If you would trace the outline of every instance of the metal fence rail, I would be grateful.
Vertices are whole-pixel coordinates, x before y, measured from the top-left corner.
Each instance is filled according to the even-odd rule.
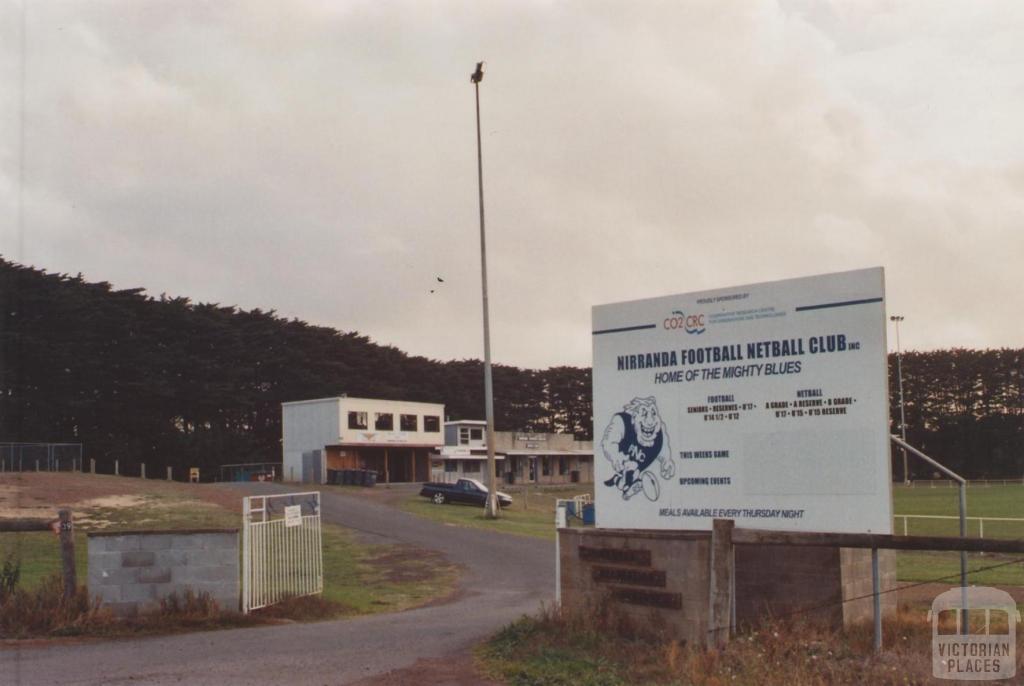
[[[320,497],[319,491],[265,496],[250,496],[243,499],[242,606],[245,613],[280,602],[286,598],[317,594],[323,592],[323,575]]]
[[[984,525],[986,521],[993,522],[1011,522],[1021,525],[1022,530],[1024,530],[1024,518],[991,517],[985,516],[969,516],[964,518],[967,522],[978,521],[978,538],[985,538],[984,529]],[[960,517],[949,515],[926,515],[904,514],[895,514],[894,519],[902,519],[903,523],[902,528],[904,537],[908,535],[908,519],[935,520],[948,520],[959,521]],[[1014,536],[1014,538],[1020,538],[1023,536]]]

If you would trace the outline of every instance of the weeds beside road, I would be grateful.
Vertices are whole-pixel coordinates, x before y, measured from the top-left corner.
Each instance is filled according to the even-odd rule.
[[[936,683],[931,677],[931,627],[922,614],[904,614],[884,626],[886,651],[878,656],[873,651],[870,625],[838,632],[807,624],[771,621],[754,631],[741,633],[720,650],[690,647],[670,638],[635,632],[621,618],[604,610],[576,616],[547,610],[538,617],[522,619],[506,627],[476,651],[480,667],[490,677],[512,685],[587,686],[821,686],[865,684],[876,686],[905,686]],[[1017,653],[1024,656],[1024,636],[1017,636]]]

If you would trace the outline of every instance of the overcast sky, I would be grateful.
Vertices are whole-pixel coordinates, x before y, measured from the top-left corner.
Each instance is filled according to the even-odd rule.
[[[378,342],[437,359],[482,357],[479,244],[473,90],[468,78],[477,60],[488,62],[481,98],[494,360],[526,367],[591,364],[590,307],[595,304],[879,265],[886,267],[888,311],[904,315],[903,348],[1024,346],[1024,2],[479,2],[246,2],[0,0],[0,255],[33,266],[205,301],[264,309],[369,336]]]

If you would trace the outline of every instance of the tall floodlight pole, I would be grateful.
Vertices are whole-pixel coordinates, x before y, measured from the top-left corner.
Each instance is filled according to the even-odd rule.
[[[900,420],[901,438],[906,443],[906,432],[905,411],[901,353],[899,327],[900,323],[904,320],[904,316],[894,315],[889,318],[895,324],[897,343],[898,378],[899,388],[900,412]],[[903,462],[903,469],[904,483],[908,484],[910,481],[908,470],[908,458],[906,449],[902,448]]]
[[[496,472],[494,448],[494,418],[492,372],[489,330],[489,311],[483,188],[482,173],[482,155],[479,86],[484,74],[484,62],[478,62],[475,71],[470,77],[475,88],[476,110],[476,126],[478,157],[478,174],[482,284],[483,325],[484,343],[484,367],[487,457],[488,494],[485,506],[485,516],[492,519],[499,518],[499,508],[497,496]]]

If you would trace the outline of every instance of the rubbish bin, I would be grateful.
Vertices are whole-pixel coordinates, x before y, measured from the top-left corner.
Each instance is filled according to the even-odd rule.
[[[367,487],[372,487],[376,485],[378,473],[373,470],[367,470],[365,474],[366,478],[364,484]]]
[[[582,517],[584,525],[595,525],[595,511],[594,504],[590,503],[583,506],[582,511]]]
[[[341,479],[341,483],[344,485],[352,485],[352,470],[346,469],[342,470]]]

